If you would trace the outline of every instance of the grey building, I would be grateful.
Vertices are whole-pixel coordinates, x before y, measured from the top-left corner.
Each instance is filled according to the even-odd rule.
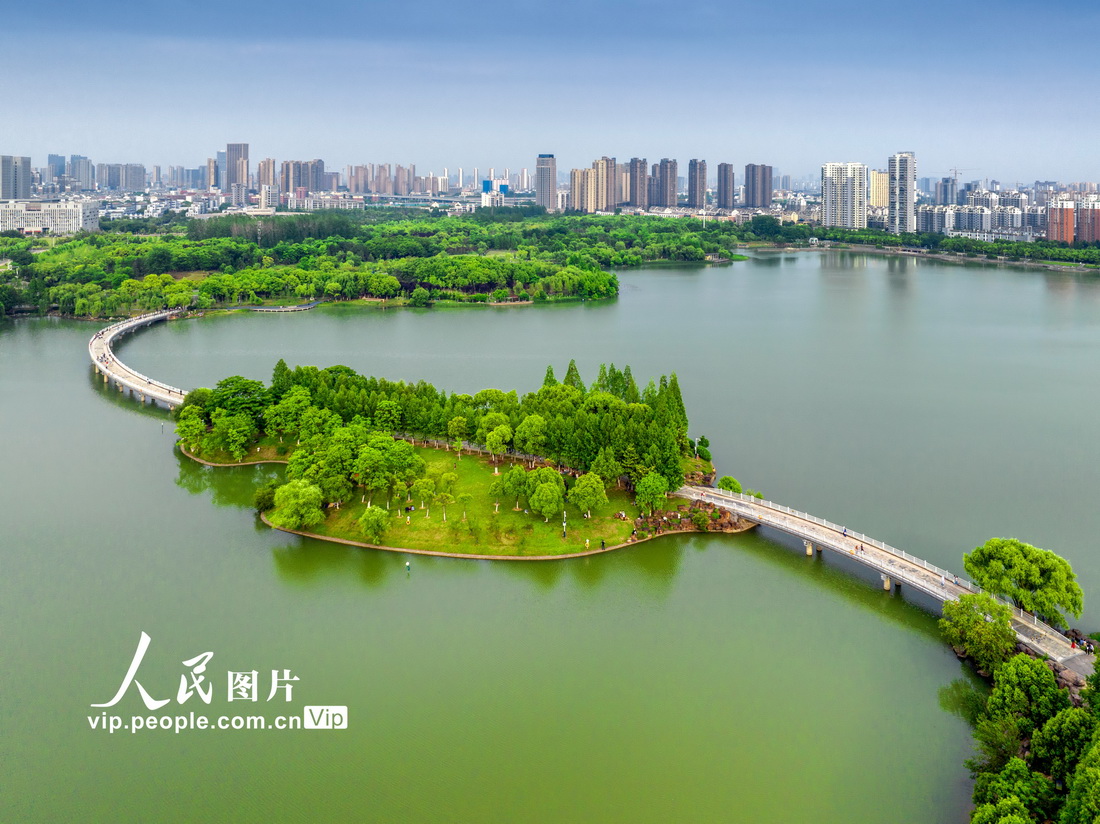
[[[756,164],[746,164],[745,169],[745,176],[744,180],[745,192],[744,205],[748,207],[763,208],[769,208],[772,203],[772,167],[768,165]]]
[[[692,208],[703,208],[706,204],[707,165],[705,160],[689,159],[687,190],[687,205]]]
[[[555,154],[538,154],[536,161],[535,183],[536,197],[536,205],[544,208],[548,211],[557,211],[557,175]],[[459,185],[461,189],[461,179]]]
[[[0,200],[26,200],[30,198],[31,175],[31,157],[0,155]]]
[[[720,163],[717,168],[717,205],[719,209],[733,209],[735,204],[736,189],[735,182],[735,174],[733,165],[729,163]]]

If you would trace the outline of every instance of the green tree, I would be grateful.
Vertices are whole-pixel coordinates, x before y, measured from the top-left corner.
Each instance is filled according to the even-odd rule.
[[[370,543],[378,544],[389,524],[390,514],[387,510],[376,506],[368,506],[359,517],[358,524],[362,532]]]
[[[544,376],[543,387],[548,387],[558,385],[558,381],[556,379],[552,365],[548,365]]]
[[[495,462],[499,462],[500,457],[505,452],[512,437],[512,430],[508,425],[504,424],[496,427],[486,435],[486,446],[493,457]],[[496,468],[493,473],[496,474]]]
[[[1031,733],[1070,704],[1067,691],[1058,687],[1053,672],[1041,661],[1020,653],[998,666],[994,674],[994,686],[987,703],[987,715],[993,719],[1003,718],[1015,720],[1022,736],[1030,737]]]
[[[520,509],[520,497],[527,492],[527,486],[528,474],[521,466],[513,465],[502,477],[500,481],[501,485],[500,490],[502,496],[515,497],[515,510]]]
[[[1075,770],[1067,799],[1060,818],[1061,824],[1095,824],[1100,818],[1100,739],[1096,739]]]
[[[211,430],[206,437],[204,445],[212,451],[222,450],[231,454],[236,461],[241,461],[247,453],[249,443],[256,437],[257,431],[252,419],[247,414],[232,414],[218,407],[213,413]]]
[[[303,480],[293,480],[279,487],[275,494],[275,508],[269,517],[273,524],[289,529],[308,529],[324,520],[324,514],[321,509],[322,503],[322,494],[320,488]]]
[[[964,567],[974,582],[990,593],[1010,598],[1019,608],[1041,615],[1052,625],[1062,627],[1067,626],[1062,609],[1079,618],[1083,608],[1083,593],[1068,562],[1056,554],[1013,539],[993,538],[964,556]]]
[[[569,493],[568,498],[570,502],[589,517],[593,508],[606,504],[608,500],[602,480],[599,475],[591,472],[579,477]]]
[[[985,593],[961,595],[957,601],[949,600],[943,604],[943,617],[939,623],[941,631],[950,645],[961,649],[974,660],[980,669],[991,673],[1002,663],[1012,657],[1015,647],[1016,637],[1011,625],[1011,610]]]
[[[656,472],[648,472],[638,483],[635,489],[636,497],[636,502],[641,509],[650,514],[666,500],[666,494],[668,490],[668,484],[665,478]]]
[[[244,414],[251,418],[256,426],[262,425],[262,415],[270,400],[269,393],[262,382],[248,379],[241,376],[232,376],[217,383],[210,397],[209,408],[222,408],[233,414]]]
[[[412,486],[411,493],[415,499],[420,500],[420,507],[426,510],[425,518],[430,516],[430,510],[425,503],[430,503],[436,492],[436,486],[434,481],[426,478],[421,478],[414,482]]]
[[[740,494],[742,491],[742,487],[739,481],[731,476],[722,476],[717,483],[717,488],[736,494]],[[703,438],[699,438],[700,442],[704,439]]]
[[[615,458],[614,450],[609,446],[605,446],[599,451],[589,470],[600,476],[605,486],[613,484],[619,486],[621,477],[624,473],[624,468]]]
[[[272,509],[275,504],[275,494],[279,485],[278,482],[273,480],[266,483],[257,488],[253,497],[253,503],[255,510],[259,513],[266,512]]]
[[[974,810],[970,820],[970,824],[1033,824],[1034,820],[1021,800],[1013,795],[1009,795],[994,803],[984,804]]]
[[[547,439],[547,426],[545,418],[538,414],[530,414],[524,418],[515,431],[514,442],[517,449],[532,455],[541,455]],[[534,465],[534,460],[532,460],[532,468]]]
[[[426,307],[430,305],[431,301],[431,296],[428,290],[423,287],[418,286],[413,291],[410,297],[409,305],[416,307]]]
[[[1052,782],[1046,777],[1031,771],[1021,758],[1012,758],[1000,772],[980,774],[975,780],[973,799],[976,805],[995,805],[1011,797],[1017,798],[1022,804],[1034,820],[1043,821],[1047,820],[1056,807],[1056,795]]]
[[[1036,732],[1031,742],[1031,762],[1033,767],[1057,781],[1068,781],[1072,776],[1079,762],[1091,746],[1097,723],[1093,716],[1082,708],[1070,707],[1063,710],[1049,720]]]
[[[996,773],[1003,769],[1011,759],[1021,754],[1022,742],[1019,726],[1015,718],[990,718],[983,715],[976,722],[973,733],[976,755],[965,762],[972,775],[976,776],[985,773]]]
[[[183,409],[177,422],[176,432],[181,442],[185,448],[193,452],[201,448],[203,440],[207,432],[205,416],[201,407],[193,405]]]
[[[564,384],[580,390],[582,393],[587,391],[578,369],[575,360],[571,358],[566,375],[562,382]]]
[[[529,497],[530,508],[537,513],[543,515],[547,523],[551,517],[564,510],[564,499],[560,489],[555,483],[545,482],[537,485]]]

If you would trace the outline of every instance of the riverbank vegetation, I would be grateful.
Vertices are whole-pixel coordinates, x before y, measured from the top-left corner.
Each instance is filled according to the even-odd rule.
[[[325,212],[257,218],[230,216],[188,221],[183,234],[133,234],[117,231],[66,238],[29,239],[0,236],[0,286],[0,313],[21,307],[76,316],[107,317],[189,303],[198,308],[295,300],[377,298],[428,306],[433,301],[512,302],[605,298],[618,294],[617,278],[606,269],[639,266],[645,263],[744,259],[735,252],[740,246],[805,245],[814,239],[891,249],[907,247],[960,256],[1100,267],[1100,244],[1069,245],[1051,241],[987,242],[935,234],[894,234],[872,229],[853,230],[784,223],[761,214],[744,223],[650,216],[548,215],[537,209],[485,209],[463,217],[438,216],[412,210],[370,209],[359,212]]]
[[[941,631],[959,655],[971,658],[983,676],[993,678],[988,696],[969,689],[964,701],[951,701],[973,725],[976,755],[966,762],[974,779],[972,823],[981,824],[1022,824],[1052,822],[1063,824],[1095,824],[1100,818],[1100,668],[1086,679],[1074,671],[1053,661],[1042,660],[1016,641],[1009,607],[985,593],[965,595],[944,604]],[[964,556],[967,571],[980,585],[1028,610],[1041,610],[1046,619],[1065,627],[1060,608],[1079,616],[1082,596],[1068,563],[1053,553],[1010,539],[993,539]],[[1076,644],[1091,645],[1091,641],[1076,631],[1071,632]]]
[[[212,388],[191,391],[177,412],[177,433],[183,446],[198,457],[215,462],[275,453],[288,462],[284,484],[261,491],[258,503],[275,525],[335,536],[390,543],[395,514],[412,505],[428,519],[436,506],[444,523],[446,510],[464,503],[479,524],[491,498],[496,528],[468,533],[472,545],[515,546],[520,537],[527,554],[550,554],[546,536],[563,532],[557,516],[583,524],[586,538],[619,543],[632,532],[638,508],[652,515],[684,480],[684,465],[696,466],[695,445],[688,437],[688,420],[675,373],[639,388],[628,367],[602,366],[592,386],[586,386],[572,361],[560,383],[549,366],[540,389],[525,395],[488,388],[473,395],[444,392],[425,382],[410,384],[363,376],[344,366],[289,368],[282,360],[276,365],[271,386],[234,375]],[[424,527],[406,532],[425,542],[442,537],[441,529]],[[506,512],[523,510],[523,530]],[[453,524],[446,528],[450,539],[467,528]],[[430,455],[413,447],[411,441],[434,447]],[[576,551],[576,546],[557,542],[557,552]],[[505,458],[514,464],[501,472]],[[477,467],[493,467],[488,475]],[[410,513],[402,525],[412,526]]]

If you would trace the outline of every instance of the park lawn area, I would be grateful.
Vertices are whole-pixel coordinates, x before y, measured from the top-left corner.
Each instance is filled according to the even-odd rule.
[[[453,452],[421,447],[416,450],[428,466],[439,463],[459,476],[452,495],[468,494],[472,497],[465,509],[465,521],[461,502],[448,506],[444,522],[442,508],[437,504],[421,510],[419,501],[392,501],[390,525],[382,537],[381,545],[461,554],[515,556],[561,555],[584,551],[586,537],[592,550],[599,548],[601,539],[609,546],[626,543],[639,511],[625,491],[608,489],[608,503],[592,512],[592,519],[585,519],[575,507],[567,503],[567,537],[563,539],[561,523],[556,517],[546,523],[541,515],[514,510],[515,500],[501,500],[498,513],[488,491],[494,479],[492,464],[485,458],[464,453],[459,459]],[[365,507],[360,493],[338,510],[329,509],[325,520],[310,531],[319,535],[366,542],[357,522]],[[386,506],[385,494],[375,495],[375,505]],[[611,517],[620,510],[627,514],[626,521]],[[511,465],[506,459],[500,463],[501,472],[507,471]],[[416,510],[406,513],[404,506],[417,506]]]
[[[275,461],[286,462],[294,448],[293,443],[281,443],[277,437],[266,435],[250,444],[248,454],[242,459],[243,463],[262,461]],[[222,450],[204,451],[194,452],[195,456],[211,463],[230,465],[235,465],[239,462],[228,452]]]

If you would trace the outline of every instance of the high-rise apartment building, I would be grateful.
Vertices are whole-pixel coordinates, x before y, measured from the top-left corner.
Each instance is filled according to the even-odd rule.
[[[734,165],[729,163],[720,163],[717,168],[717,205],[719,209],[734,209],[736,193]]]
[[[277,181],[276,162],[274,158],[266,158],[258,162],[257,167],[257,178],[256,183],[259,188],[266,186],[273,186],[277,185]]]
[[[644,209],[649,207],[648,166],[646,159],[634,157],[628,163],[629,189],[629,197],[628,204],[633,207]]]
[[[595,173],[594,196],[594,208],[590,211],[612,211],[618,203],[618,179],[616,159],[605,156],[593,162],[593,169]]]
[[[226,145],[225,180],[221,187],[223,191],[231,191],[232,184],[239,183],[249,186],[249,143],[237,143]]]
[[[687,205],[691,208],[702,209],[706,204],[707,165],[705,160],[689,159],[687,191]]]
[[[867,165],[860,163],[850,162],[848,163],[827,163],[822,166],[821,175],[822,200],[821,225],[855,229],[867,228]]]
[[[554,211],[558,208],[556,195],[557,185],[556,159],[554,154],[538,154],[536,161],[535,183],[536,197],[536,205],[544,208],[548,211]],[[459,188],[462,185],[460,168]]]
[[[678,206],[678,188],[677,184],[678,172],[678,162],[673,159],[663,158],[659,163],[654,165],[654,177],[656,181],[653,195],[650,199],[652,206],[673,207]]]
[[[1077,203],[1076,216],[1076,239],[1082,242],[1091,243],[1100,241],[1100,202],[1092,201],[1082,201]]]
[[[23,156],[13,156],[1,155],[0,160],[0,200],[26,200],[30,198],[31,169],[31,158]]]
[[[595,167],[586,169],[572,169],[570,175],[570,207],[573,211],[592,213],[596,211],[597,197],[597,173]]]
[[[744,184],[745,188],[744,205],[749,207],[760,208],[769,208],[772,203],[772,167],[768,165],[756,164],[747,164],[745,168]]]
[[[936,205],[952,206],[958,205],[957,182],[954,177],[944,177],[935,184],[935,193],[934,197]]]
[[[874,170],[870,170],[869,175],[868,198],[868,206],[876,208],[888,208],[889,202],[889,176],[886,171]]]
[[[1048,240],[1072,244],[1075,239],[1075,202],[1067,200],[1052,200],[1048,205],[1046,214],[1047,220],[1047,230],[1046,235]]]
[[[216,158],[208,158],[206,162],[206,187],[207,191],[219,188],[219,165]]]
[[[915,157],[912,152],[899,152],[889,158],[888,172],[889,176],[889,196],[887,230],[895,234],[916,232],[915,206],[916,202],[916,166]]]

